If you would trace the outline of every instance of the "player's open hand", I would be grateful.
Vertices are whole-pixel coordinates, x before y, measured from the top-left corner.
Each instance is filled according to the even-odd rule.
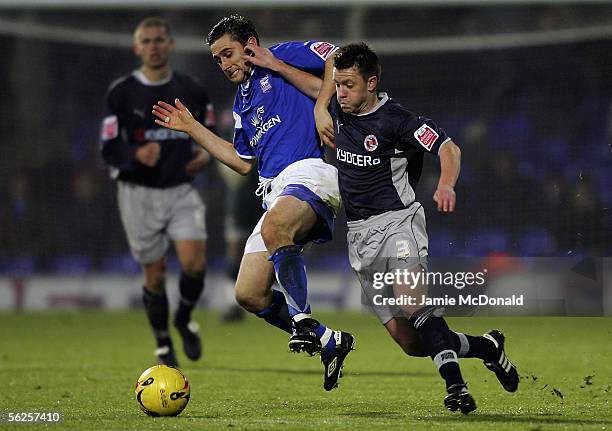
[[[448,185],[439,185],[435,192],[433,196],[434,201],[437,203],[437,207],[438,211],[445,212],[453,212],[455,208],[456,199],[456,195],[453,187]]]
[[[243,59],[257,66],[269,69],[273,71],[278,71],[280,65],[282,65],[282,61],[276,58],[272,52],[267,48],[252,44],[247,44],[244,49]]]
[[[328,146],[335,150],[334,137],[333,121],[327,107],[319,107],[319,105],[315,105],[314,113],[316,125],[317,132],[322,143]]]
[[[158,104],[153,106],[152,114],[156,117],[155,123],[170,129],[190,133],[195,123],[197,123],[193,116],[186,106],[176,97],[174,106],[162,101],[158,101]]]

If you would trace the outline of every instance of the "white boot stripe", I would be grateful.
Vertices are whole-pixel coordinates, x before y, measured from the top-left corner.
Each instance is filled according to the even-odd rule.
[[[498,343],[491,335],[487,333],[488,334],[484,334],[483,337],[489,340],[494,344],[496,349],[499,348],[499,344]]]
[[[435,310],[436,309],[430,309],[418,318],[416,319],[414,327],[418,329],[430,316]]]

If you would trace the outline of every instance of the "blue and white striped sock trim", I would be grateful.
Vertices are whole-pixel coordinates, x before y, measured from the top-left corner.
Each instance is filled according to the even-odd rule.
[[[294,322],[299,322],[304,319],[311,318],[311,314],[309,313],[297,313],[299,314],[295,314],[293,317]]]
[[[321,345],[324,349],[326,347],[329,341],[334,333],[330,328],[326,328],[326,329],[322,336],[320,337]]]

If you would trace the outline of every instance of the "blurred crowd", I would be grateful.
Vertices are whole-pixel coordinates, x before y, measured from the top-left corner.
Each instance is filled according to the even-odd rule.
[[[437,214],[431,198],[437,181],[438,167],[435,158],[428,158],[416,195],[426,208],[431,255],[481,256],[497,252],[520,256],[612,255],[612,75],[612,41],[603,40],[550,46],[446,53],[382,55],[383,73],[380,87],[409,109],[436,120],[462,149],[462,171],[457,189],[458,205],[456,214]],[[136,64],[129,50],[77,46],[0,37],[6,53],[0,72],[3,98],[14,101],[10,109],[1,106],[4,155],[0,164],[0,273],[125,271],[137,269],[129,255],[116,208],[116,189],[98,155],[98,137],[105,90],[111,80],[127,72]],[[254,193],[257,177],[238,180],[215,162],[196,180],[207,205],[208,247],[212,268],[223,269],[235,258],[236,238],[245,234],[260,208]],[[233,92],[206,54],[179,54],[176,68],[200,78],[215,103],[221,134],[231,141],[233,122],[230,109]],[[458,31],[468,34],[479,33],[492,25],[485,17],[502,22],[501,28],[522,29],[526,22],[510,8],[496,10],[463,8]],[[335,240],[310,257],[313,266],[323,268],[346,263],[344,216],[338,218]],[[334,37],[332,26],[323,25],[320,15],[305,11],[301,20],[283,20],[302,23],[292,38]],[[566,8],[542,8],[536,23],[542,30],[570,21],[579,24],[584,16]],[[429,14],[410,9],[379,11],[379,19],[394,13],[401,23],[415,20],[422,24],[442,13],[450,23],[453,8],[429,9]],[[265,23],[274,19],[265,12],[258,11],[255,18],[261,28],[270,29],[268,37],[280,38],[287,33]],[[605,19],[611,12],[588,7],[580,13]],[[367,26],[370,37],[382,37],[388,26]],[[127,13],[120,22],[128,28],[136,19]],[[201,31],[191,20],[181,30]],[[367,24],[375,15],[370,12],[363,19]],[[330,151],[327,159],[333,163],[335,155]],[[328,13],[341,15],[340,10],[330,9]]]

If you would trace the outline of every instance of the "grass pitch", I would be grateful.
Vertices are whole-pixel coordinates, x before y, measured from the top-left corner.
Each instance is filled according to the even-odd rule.
[[[142,310],[129,313],[84,312],[0,314],[0,411],[58,411],[64,414],[64,423],[42,425],[0,424],[0,429],[151,430],[323,430],[490,430],[612,430],[612,318],[449,318],[451,328],[468,333],[480,334],[492,328],[501,328],[507,336],[507,351],[522,375],[519,390],[513,394],[505,393],[493,375],[476,359],[461,360],[463,374],[478,405],[478,411],[466,416],[443,409],[444,386],[431,361],[426,358],[411,358],[403,355],[374,317],[355,313],[322,314],[318,316],[332,327],[351,331],[357,338],[357,349],[348,357],[339,388],[329,393],[322,389],[322,367],[318,359],[289,354],[286,346],[287,336],[253,317],[239,324],[222,325],[214,313],[196,313],[203,330],[205,357],[197,363],[190,362],[180,353],[179,360],[191,384],[191,400],[185,411],[177,418],[149,418],[139,410],[133,391],[135,381],[143,370],[154,364],[152,338]],[[180,350],[180,341],[175,333],[175,343]]]

